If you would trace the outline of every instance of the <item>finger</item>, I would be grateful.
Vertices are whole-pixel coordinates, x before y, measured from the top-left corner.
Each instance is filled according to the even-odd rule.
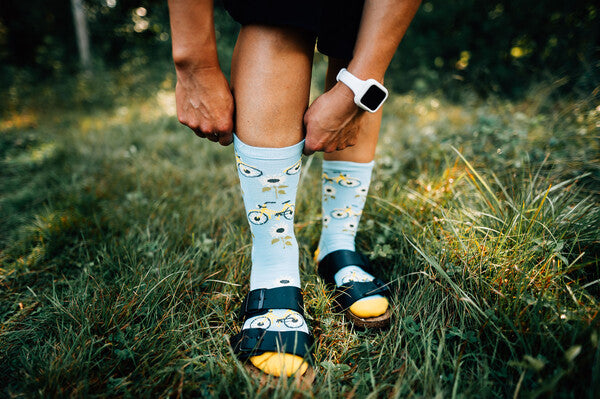
[[[339,151],[343,150],[347,148],[352,147],[356,144],[356,141],[351,139],[346,139],[348,140],[345,140],[341,143],[338,144],[337,149]]]
[[[333,138],[328,141],[323,143],[321,147],[323,152],[328,153],[334,152],[344,148],[345,146],[343,141],[338,138]]]
[[[346,141],[344,144],[343,148],[342,149],[346,148],[353,147],[356,143],[352,141]]]
[[[307,156],[311,156],[310,155],[314,154],[315,151],[310,149],[305,145],[304,149],[303,150],[303,154]]]
[[[206,135],[206,138],[213,142],[219,142],[220,137],[218,133],[210,133]]]
[[[232,143],[233,139],[234,118],[230,115],[224,118],[220,118],[217,122],[213,131],[214,134],[217,135],[218,141],[221,145],[226,146]]]
[[[307,133],[305,136],[305,142],[303,150],[303,154],[307,156],[308,156],[312,155],[315,151],[315,150],[312,143],[313,141],[312,136]]]
[[[330,143],[324,148],[324,152],[326,153],[330,153],[334,152],[338,150],[338,146],[336,144],[332,144]]]
[[[223,146],[227,146],[231,144],[233,141],[233,135],[230,131],[230,133],[221,134],[219,140],[219,144]]]
[[[336,151],[339,144],[337,141],[332,140],[330,141],[323,140],[319,142],[315,143],[310,148],[313,152],[317,152],[320,151],[328,153]]]
[[[200,138],[206,138],[206,135],[199,129],[192,129],[195,134]]]
[[[343,139],[341,140],[339,140],[336,144],[335,142],[336,150],[336,151],[340,151],[344,149],[348,146],[347,141],[348,140]]]
[[[308,156],[312,155],[315,151],[311,144],[308,140],[305,139],[305,144],[303,149],[303,153]]]
[[[306,137],[304,151],[303,149],[304,154],[308,155],[312,155],[313,154],[317,151],[322,151],[323,147],[323,142],[318,141],[311,136],[307,135]]]

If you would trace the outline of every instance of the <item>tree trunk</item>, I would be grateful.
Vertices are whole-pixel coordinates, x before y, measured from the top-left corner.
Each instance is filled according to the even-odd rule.
[[[83,5],[83,0],[71,0],[72,9],[79,53],[81,65],[84,71],[90,71],[91,67],[91,61],[89,41],[89,33],[85,11]]]

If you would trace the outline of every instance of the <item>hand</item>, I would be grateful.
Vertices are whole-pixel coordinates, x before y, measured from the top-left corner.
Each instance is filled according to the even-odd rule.
[[[233,97],[226,78],[218,67],[193,69],[189,68],[177,69],[176,95],[177,113],[179,121],[193,130],[197,136],[211,140],[225,146],[232,142],[234,104]]]
[[[317,98],[310,106],[303,117],[306,131],[304,154],[310,155],[317,151],[323,151],[327,153],[337,151],[356,144],[361,121],[364,111],[358,108],[354,102],[354,93],[342,83],[338,82],[334,87]]]

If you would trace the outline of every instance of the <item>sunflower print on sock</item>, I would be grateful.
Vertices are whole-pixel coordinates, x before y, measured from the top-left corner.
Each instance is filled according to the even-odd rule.
[[[289,223],[278,223],[270,228],[270,234],[272,238],[271,243],[273,245],[280,243],[285,247],[288,246],[292,246],[292,236],[290,231],[292,227]]]
[[[271,191],[275,194],[275,199],[279,199],[279,195],[285,195],[286,193],[285,189],[288,188],[288,185],[283,184],[286,179],[286,175],[282,174],[277,175],[263,176],[259,178],[262,185],[262,192],[266,192]]]

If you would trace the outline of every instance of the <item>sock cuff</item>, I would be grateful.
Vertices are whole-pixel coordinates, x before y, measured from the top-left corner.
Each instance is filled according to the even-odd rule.
[[[340,170],[348,172],[359,172],[370,171],[373,169],[375,162],[374,160],[367,163],[363,163],[348,161],[323,160],[322,166],[323,170]]]
[[[249,145],[241,141],[235,133],[233,135],[234,148],[235,152],[243,156],[255,159],[270,160],[281,160],[293,158],[297,159],[301,158],[305,140],[303,139],[298,143],[291,146],[278,148],[268,147],[257,147]]]

